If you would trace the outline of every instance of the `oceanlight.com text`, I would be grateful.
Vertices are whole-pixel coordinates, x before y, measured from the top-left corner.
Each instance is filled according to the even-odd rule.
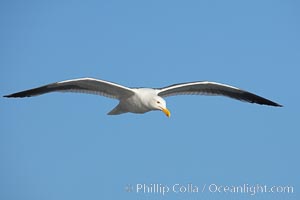
[[[268,187],[267,185],[257,184],[253,185],[245,184],[234,186],[233,185],[229,186],[216,184],[212,184],[208,185],[208,191],[212,193],[238,193],[242,194],[243,193],[253,195],[255,195],[259,193],[292,193],[295,191],[294,190],[293,186],[274,186]]]

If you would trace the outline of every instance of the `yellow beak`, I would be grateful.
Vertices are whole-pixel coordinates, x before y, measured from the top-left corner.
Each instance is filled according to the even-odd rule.
[[[171,113],[170,112],[167,108],[162,108],[162,112],[164,112],[168,118],[169,116],[170,118]]]

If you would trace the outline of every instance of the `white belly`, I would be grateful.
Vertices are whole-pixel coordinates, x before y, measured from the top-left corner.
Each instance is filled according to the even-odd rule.
[[[136,93],[136,94],[126,99],[121,101],[122,107],[128,111],[128,112],[137,113],[144,113],[152,110],[149,105],[149,102],[152,100],[153,96],[156,96],[156,93],[154,89],[146,88],[138,88],[140,89],[135,89]]]

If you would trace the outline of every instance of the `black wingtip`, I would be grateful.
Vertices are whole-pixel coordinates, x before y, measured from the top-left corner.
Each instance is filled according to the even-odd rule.
[[[52,91],[48,89],[48,85],[44,86],[42,86],[40,87],[27,90],[11,94],[3,96],[3,97],[10,98],[21,98],[34,96],[42,94],[47,92],[51,92]]]
[[[14,94],[9,94],[11,95],[5,95],[2,97],[9,98],[15,98],[19,96],[14,96]]]
[[[267,100],[270,102],[266,102],[262,103],[262,104],[270,106],[279,107],[283,107],[283,105]],[[260,104],[260,103],[259,102],[259,104]]]
[[[7,95],[5,95],[2,97],[9,98],[20,98],[27,97],[25,94],[24,96],[22,92],[18,92],[20,93],[15,93]]]
[[[283,107],[283,105],[277,104],[278,103],[269,105],[270,106],[279,107]]]
[[[269,100],[268,101],[266,104],[267,105],[277,107],[283,107],[283,105],[277,103]]]

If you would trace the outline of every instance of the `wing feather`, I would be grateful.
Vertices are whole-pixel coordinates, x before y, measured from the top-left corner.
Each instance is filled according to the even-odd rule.
[[[267,99],[257,95],[241,89],[229,85],[213,82],[203,81],[199,81],[197,82],[192,82],[176,84],[161,88],[157,90],[157,94],[162,97],[165,97],[177,95],[218,95],[225,96],[236,99],[241,101],[245,101],[250,103],[254,103],[267,105],[274,106],[283,106],[279,104]]]
[[[30,97],[52,92],[75,92],[93,94],[104,96],[111,98],[121,99],[122,98],[133,95],[134,91],[127,87],[114,83],[102,80],[90,78],[78,78],[80,79],[75,79],[58,82],[31,89],[7,95],[3,97]]]

